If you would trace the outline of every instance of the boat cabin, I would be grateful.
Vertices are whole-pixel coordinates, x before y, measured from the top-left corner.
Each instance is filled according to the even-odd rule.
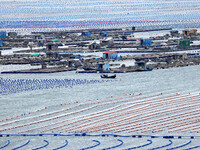
[[[137,71],[152,71],[153,69],[153,67],[152,66],[148,66],[147,67],[146,62],[142,61],[137,61],[139,62],[135,62]]]

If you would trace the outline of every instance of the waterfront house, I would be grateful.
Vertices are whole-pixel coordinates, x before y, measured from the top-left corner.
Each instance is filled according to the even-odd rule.
[[[118,59],[118,53],[115,51],[107,51],[103,53],[103,58],[106,59]]]
[[[58,49],[58,45],[53,43],[48,43],[46,46],[46,50],[49,51],[57,50]]]
[[[91,36],[91,32],[85,32],[87,31],[81,33],[83,34],[80,35],[85,36]]]
[[[197,30],[195,29],[191,30],[184,30],[183,29],[182,34],[187,36],[192,35],[197,35]]]
[[[190,45],[190,40],[179,40],[178,43],[179,41],[178,45],[182,47],[189,47]]]
[[[4,40],[0,39],[0,47],[4,46],[3,45],[3,41]]]
[[[0,32],[0,38],[5,38],[7,36],[6,33],[7,32]]]
[[[105,63],[101,62],[103,63],[98,63],[97,66],[97,70],[100,71],[109,71],[109,63]]]
[[[141,39],[140,42],[141,46],[151,46],[152,42],[152,40],[150,39]]]

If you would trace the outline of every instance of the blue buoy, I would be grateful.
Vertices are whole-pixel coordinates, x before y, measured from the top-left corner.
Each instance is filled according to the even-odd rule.
[[[86,133],[82,133],[82,136],[86,136]]]

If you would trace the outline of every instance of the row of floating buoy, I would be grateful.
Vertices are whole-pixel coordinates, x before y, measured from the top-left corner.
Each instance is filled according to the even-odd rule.
[[[142,95],[142,93],[138,93],[140,94],[124,94],[126,95],[119,97],[121,96],[112,96],[99,99],[91,99],[87,100],[91,102],[89,103],[85,103],[84,105],[92,104],[96,104],[108,102],[113,102],[114,105],[115,101],[121,102],[117,100],[121,100],[133,97],[134,96]],[[30,112],[21,114],[22,115],[18,115],[10,118],[6,118],[5,120],[0,120],[0,122],[10,120],[17,118],[21,116],[24,116],[32,114],[37,112],[42,111],[48,108],[46,107]],[[69,103],[65,102],[61,104],[57,105],[54,106],[60,106],[74,104],[78,104],[79,102],[77,101],[75,102],[72,103],[72,102]],[[156,96],[159,96],[159,94],[155,94],[157,95],[146,96],[148,97],[142,97],[144,98],[148,98]],[[131,100],[126,100],[126,102],[130,101]],[[163,94],[162,92],[161,95]],[[178,94],[180,93],[175,93]],[[139,99],[141,99],[140,97]],[[142,104],[142,101],[141,102]]]
[[[44,117],[44,115],[50,115],[51,113],[47,113],[47,114],[41,115],[42,117]],[[9,123],[10,124],[10,123],[16,123],[16,121],[12,121]],[[27,119],[22,119],[20,121],[28,120]],[[108,98],[113,98],[113,96],[110,97]],[[46,107],[43,110],[48,108]],[[34,112],[38,112],[38,110]],[[58,113],[62,111],[58,111]],[[30,117],[28,119],[32,119]],[[57,119],[57,118],[53,118],[53,119]],[[86,109],[87,111],[89,108]],[[102,105],[102,104],[99,104],[99,105]],[[67,111],[69,108],[67,108]],[[83,111],[83,110],[80,110],[80,111]],[[10,120],[14,118],[9,119]],[[77,102],[75,102],[76,104]],[[54,111],[53,113],[55,113]],[[35,117],[33,117],[34,119]],[[8,119],[6,119],[7,121]],[[13,129],[12,127],[11,129]],[[63,103],[66,104],[66,103]],[[65,114],[68,115],[68,114]],[[22,127],[22,126],[19,126]],[[92,108],[94,107],[94,106]],[[131,94],[130,94],[131,95]],[[108,102],[108,101],[107,101]],[[79,105],[78,105],[79,106]],[[74,106],[75,107],[75,106]],[[96,107],[96,106],[95,106]],[[62,110],[63,111],[63,110]],[[39,117],[39,116],[38,116]],[[3,120],[2,121],[3,121]],[[18,121],[17,121],[18,122]],[[38,122],[39,123],[39,122]],[[7,124],[7,123],[6,123]],[[17,128],[18,128],[18,127]]]
[[[41,131],[44,132],[51,130],[54,130],[61,127],[68,126],[73,123],[77,122],[77,123],[81,121],[83,121],[89,119],[91,120],[93,118],[94,120],[95,117],[93,116],[89,116],[91,117],[89,118],[85,116],[84,118],[82,115],[81,120],[77,121],[74,121],[69,124],[64,124],[66,125],[59,126],[52,128],[51,128],[47,130]],[[107,110],[109,114],[112,113],[116,112],[116,110],[112,110],[111,112],[111,109],[109,109]],[[100,115],[97,115],[99,112],[97,113],[93,113],[94,116],[96,114],[96,117],[98,116]],[[102,102],[103,103],[98,106],[102,105],[106,105],[106,103]],[[62,123],[68,121],[66,120],[62,120]],[[116,102],[111,102],[113,103],[107,103],[109,104],[113,104]],[[103,110],[105,111],[102,111],[104,114],[106,110]],[[128,108],[132,106],[131,105],[129,106],[128,107]],[[65,129],[63,128],[62,128],[63,131]],[[117,103],[120,102],[119,100]],[[58,130],[56,131],[59,131],[61,129]],[[88,125],[83,125],[86,126]],[[122,106],[121,104],[120,106]],[[87,121],[86,122],[87,124]],[[67,129],[66,130],[67,132]]]
[[[155,138],[172,139],[199,139],[200,137],[199,135],[191,135],[193,136],[187,135],[160,135],[142,134],[126,134],[128,135],[122,134],[104,133],[104,132],[96,134],[91,134],[86,132],[80,133],[71,133],[69,132],[64,134],[60,133],[48,133],[26,134],[11,134],[13,133],[5,134],[0,134],[0,137],[32,137],[51,136],[55,136],[68,137],[72,136],[77,137],[75,136],[82,137],[112,137],[135,138]]]
[[[120,96],[111,96],[103,98],[95,99],[89,99],[87,100],[91,102],[89,103],[85,103],[84,105],[92,104],[96,104],[106,102],[110,102],[116,100],[123,99],[129,97],[129,98],[134,96],[138,96],[138,94],[134,95],[135,94],[125,94],[121,96],[125,96],[127,97],[123,97],[119,98]],[[46,105],[45,107],[37,110],[33,111],[26,113],[28,112],[23,113],[20,115],[18,115],[13,117],[7,118],[9,117],[5,118],[7,119],[1,120],[0,121],[1,122],[14,119],[18,118],[22,116],[26,116],[34,113],[42,111],[48,108]],[[76,102],[65,102],[58,105],[53,105],[56,106],[61,106],[73,104],[77,104],[81,102],[78,101],[74,101]],[[116,99],[113,99],[114,98]],[[102,101],[103,100],[105,101]]]
[[[14,134],[0,135],[1,137],[20,136],[32,137],[45,136],[63,136],[69,137],[68,138],[73,136],[76,137],[103,137],[101,138],[111,137],[116,138],[114,139],[120,142],[120,143],[116,145],[109,147],[103,149],[107,150],[105,149],[111,149],[116,148],[121,146],[125,143],[127,143],[123,141],[128,138],[136,138],[140,139],[143,138],[147,138],[147,143],[141,145],[135,144],[138,145],[138,146],[126,148],[125,150],[137,149],[145,147],[147,148],[147,146],[154,144],[153,139],[157,138],[158,139],[168,140],[170,142],[164,145],[160,145],[156,144],[156,147],[150,146],[152,147],[147,150],[152,150],[164,148],[168,147],[167,150],[182,148],[192,143],[195,138],[199,138],[199,136],[174,136],[172,135],[168,136],[164,136],[144,135],[124,135],[108,134],[104,134],[92,135],[84,133],[81,134],[20,134],[22,135]],[[83,150],[90,149],[101,145],[101,142],[98,140],[91,140],[97,144],[90,146],[80,149]],[[175,141],[182,138],[190,140],[185,143],[181,144],[180,140],[179,141],[180,144],[178,146]],[[43,140],[46,144],[37,148],[34,148],[34,150],[43,148],[47,147],[50,143],[49,141],[45,140]],[[63,144],[62,146],[52,149],[55,150],[60,149],[66,147],[68,144],[68,140],[65,140],[64,146]],[[182,150],[188,150],[198,148],[200,147],[200,145],[193,146],[195,145],[193,143],[193,145]],[[31,143],[31,140],[28,140],[26,143],[13,149],[18,149],[26,146]],[[9,146],[11,142],[9,139],[6,145],[0,147],[0,149],[2,149]],[[115,139],[119,137],[125,138],[123,140],[119,139]],[[176,144],[173,146],[174,147],[169,147],[173,144]],[[150,139],[151,137],[151,141]]]
[[[99,2],[89,2],[85,3],[81,2],[67,2],[67,6],[63,8],[64,7],[57,7],[56,3],[48,2],[48,5],[44,3],[42,3],[34,4],[34,8],[28,7],[27,8],[27,4],[21,7],[20,11],[16,4],[23,4],[20,2],[11,5],[13,9],[7,9],[11,7],[5,6],[3,9],[2,13],[8,14],[6,13],[12,14],[17,11],[19,13],[32,13],[34,14],[41,13],[39,16],[34,16],[30,15],[30,17],[35,18],[38,18],[40,21],[43,17],[44,20],[51,20],[56,17],[51,15],[47,15],[48,13],[51,14],[52,10],[54,12],[61,11],[66,12],[64,16],[62,12],[61,14],[55,16],[59,19],[62,18],[68,18],[65,16],[69,16],[69,14],[71,14],[71,18],[74,19],[81,16],[85,19],[91,14],[94,15],[95,18],[102,15],[107,15],[107,18],[109,18],[110,13],[115,7],[115,14],[122,14],[119,12],[128,12],[126,13],[132,12],[131,8],[135,8],[135,11],[140,11],[141,15],[145,15],[150,8],[152,12],[153,11],[157,10],[158,11],[167,14],[163,16],[165,16],[169,14],[167,13],[171,10],[177,11],[186,6],[185,11],[189,8],[190,10],[194,10],[197,8],[192,6],[198,6],[199,2],[195,1],[187,2],[183,1],[175,2],[166,2],[162,1],[158,2],[159,1],[149,2],[132,2],[128,1],[114,2],[107,2],[103,1]],[[18,16],[19,17],[15,20],[25,19],[22,17]],[[59,6],[63,4],[66,5],[66,3],[64,3],[60,2]],[[42,14],[42,12],[46,12],[47,14],[43,15]],[[104,12],[106,11],[108,13],[100,13],[99,15],[99,12]],[[29,6],[33,6],[33,4],[29,4]],[[177,15],[181,14],[181,12],[180,11]],[[26,17],[27,21],[30,18]],[[83,13],[87,15],[82,16]],[[94,6],[92,7],[87,7],[89,6]],[[161,14],[157,14],[155,15],[159,15]],[[7,19],[1,18],[5,20]],[[47,9],[50,8],[52,9]],[[156,13],[151,13],[154,14]]]
[[[190,106],[184,106],[185,105],[188,103],[192,103],[195,104],[196,102],[197,101],[191,102],[193,101],[189,102],[189,101],[186,103],[184,103],[180,105],[182,107],[183,105],[184,107],[185,108],[181,108],[185,110],[186,109],[191,109],[192,106],[193,106],[195,105]],[[175,108],[171,107],[171,111],[169,112],[174,111],[180,111],[178,107],[177,109],[175,105],[174,107]],[[139,121],[146,121],[144,120],[148,118],[149,119],[150,119],[149,116],[150,118],[153,112],[151,112],[151,115],[150,113],[147,117],[146,115],[147,118],[142,118],[144,119]],[[170,101],[167,103],[171,104],[173,102],[174,104],[174,99],[173,101],[171,97],[168,101]],[[101,129],[102,128],[98,129],[97,126],[92,127],[96,130],[95,131],[100,131]],[[92,130],[90,129],[92,128],[88,128],[88,130],[84,130],[84,129],[82,130],[78,130],[80,131],[84,131],[82,132],[87,131],[94,131]],[[155,117],[156,113],[159,117],[159,111],[158,113],[156,109],[154,112],[155,113],[154,116],[151,117]],[[167,113],[167,110],[166,112],[164,107],[163,109],[163,113]],[[178,98],[183,101],[184,101],[183,97]],[[124,119],[123,117],[121,121],[117,120],[120,122],[124,120]],[[130,124],[130,121],[127,121],[127,124]],[[142,110],[138,112],[143,112],[144,112],[145,108],[143,111]],[[112,120],[110,123],[114,124],[114,123]],[[104,127],[104,124],[100,125],[103,127]],[[167,102],[166,99],[165,102]],[[156,108],[156,106],[153,107]],[[147,106],[146,109],[148,109]],[[112,126],[109,127],[112,128]],[[70,128],[67,129],[70,130]],[[108,121],[107,124],[109,123]],[[133,126],[135,126],[134,124]],[[72,127],[71,129],[73,129]]]
[[[195,19],[187,20],[183,20],[179,19],[175,20],[170,20],[162,19],[162,18],[159,20],[150,20],[144,19],[132,20],[128,20],[110,21],[99,21],[81,22],[75,22],[63,23],[63,24],[58,22],[57,24],[53,23],[55,24],[49,25],[47,21],[46,24],[42,23],[42,24],[38,22],[39,23],[35,25],[21,24],[23,25],[17,24],[12,24],[12,21],[9,26],[8,28],[6,24],[4,24],[4,28],[17,29],[37,29],[60,28],[77,27],[84,27],[89,26],[93,27],[98,26],[110,26],[108,25],[119,26],[125,24],[130,24],[135,25],[139,24],[140,25],[163,25],[178,24],[183,23],[181,24],[188,23],[200,23],[199,18]]]
[[[86,79],[8,79],[0,78],[0,93],[1,95],[5,95],[22,92],[28,91],[39,90],[47,89],[60,88],[65,88],[72,87],[77,85],[81,85],[94,84],[107,82],[120,81],[118,80],[112,80],[106,79],[108,80]]]

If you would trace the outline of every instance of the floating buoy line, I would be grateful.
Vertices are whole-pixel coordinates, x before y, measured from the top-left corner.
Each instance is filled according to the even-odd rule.
[[[74,86],[80,85],[97,84],[108,82],[121,81],[121,79],[99,79],[9,79],[5,78],[5,79],[0,77],[0,95],[8,95],[10,94],[24,92],[38,90],[50,89],[59,88],[71,88]]]
[[[187,150],[194,149],[200,147],[200,145],[194,144],[199,140],[200,136],[183,136],[173,135],[167,136],[159,135],[161,136],[155,135],[147,135],[143,134],[143,135],[140,134],[136,135],[136,134],[132,135],[128,134],[129,135],[113,134],[90,134],[86,133],[62,134],[47,133],[43,134],[0,134],[1,139],[17,137],[25,137],[22,139],[33,138],[37,138],[39,139],[37,145],[41,145],[43,146],[36,146],[36,145],[32,146],[32,140],[29,140],[24,144],[20,146],[11,149],[15,150],[29,145],[29,147],[37,147],[36,148],[32,148],[32,150],[41,149],[47,147],[48,149],[49,144],[53,144],[55,142],[53,141],[43,140],[42,141],[40,137],[47,138],[49,137],[58,139],[62,137],[62,138],[66,138],[70,140],[70,138],[77,139],[83,139],[82,138],[91,140],[93,138],[97,138],[100,140],[93,140],[90,142],[97,143],[95,144],[90,144],[93,146],[90,146],[81,148],[79,149],[82,150],[90,149],[98,147],[103,150],[109,149],[118,148],[118,147],[124,150],[139,149],[144,147],[149,149],[147,150],[154,150],[164,148],[168,148],[165,150],[169,150],[181,148],[186,148],[183,150]],[[110,138],[114,138],[112,139],[114,140],[119,143],[119,144],[108,147],[105,147],[109,145],[110,144],[103,144],[103,141]],[[63,148],[67,148],[69,144],[72,144],[67,140],[65,140],[65,144],[56,148],[53,148],[53,150],[57,150]],[[12,140],[8,140],[7,144],[4,145],[0,147],[0,149],[7,148],[12,144]],[[132,143],[130,148],[130,144],[127,141],[131,139],[134,140],[141,141],[141,143]],[[159,141],[166,142],[168,141],[168,143],[163,145],[162,143],[158,144],[156,139],[159,139]],[[145,144],[140,144],[145,141],[146,140]],[[179,143],[175,145],[174,145],[177,141]],[[81,143],[79,143],[80,147],[81,147]],[[100,148],[99,146],[103,147],[105,148]],[[190,145],[189,147],[187,146]]]
[[[170,94],[166,95],[162,93],[144,96],[141,92],[137,94],[127,94],[120,96],[113,96],[100,99],[89,100],[88,102],[80,103],[82,102],[66,103],[55,105],[54,109],[58,109],[49,112],[47,106],[38,110],[9,118],[7,117],[0,122],[1,132],[13,131],[17,133],[38,132],[42,133],[51,132],[61,133],[72,132],[86,132],[93,133],[102,131],[105,132],[110,132],[121,133],[125,132],[129,133],[142,132],[160,132],[167,128],[171,132],[198,132],[200,127],[198,123],[200,115],[199,114],[200,111],[198,107],[199,105],[200,95],[190,93],[181,95],[180,93]]]

